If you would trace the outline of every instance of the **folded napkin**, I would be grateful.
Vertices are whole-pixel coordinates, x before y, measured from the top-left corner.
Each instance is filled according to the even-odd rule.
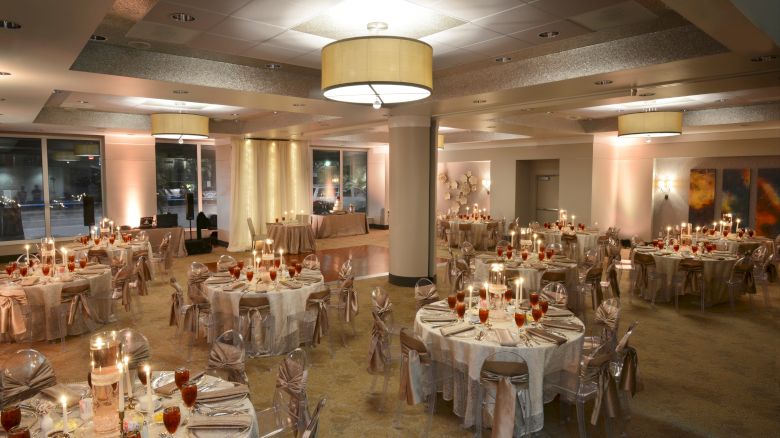
[[[287,288],[292,289],[297,289],[301,287],[301,285],[295,282],[290,281],[286,280],[282,280],[281,282],[280,280],[280,284]]]
[[[89,264],[83,269],[88,270],[95,270],[108,269],[111,267],[110,266],[103,264],[96,263],[94,264]]]
[[[233,275],[226,271],[220,271],[222,272],[217,272],[212,274],[212,277],[230,277]]]
[[[302,274],[297,278],[300,280],[310,282],[314,282],[319,281],[322,279],[322,275],[311,273],[313,274]]]
[[[62,395],[65,395],[67,399],[67,407],[70,408],[78,405],[81,398],[81,394],[73,390],[67,386],[63,384],[57,384],[55,385],[41,390],[41,392],[50,398],[58,402],[59,402]]]
[[[40,279],[39,277],[26,277],[22,279],[21,284],[23,286],[30,286],[34,285],[38,283]]]
[[[564,256],[556,255],[554,255],[552,259],[553,261],[562,263],[566,263],[571,264],[571,263],[575,263],[577,262]]]
[[[439,305],[431,304],[429,305],[423,306],[423,309],[426,310],[436,311],[445,312],[449,312],[452,310],[447,307]]]
[[[554,328],[575,331],[582,332],[585,328],[579,324],[563,321],[546,320],[541,324],[547,328]]]
[[[547,311],[545,315],[547,317],[567,317],[574,316],[572,312],[566,309],[563,309],[550,306]]]
[[[174,379],[170,382],[155,389],[155,392],[165,396],[171,396],[178,388]],[[204,375],[203,371],[195,374],[190,377],[190,381],[195,381]]]
[[[241,281],[236,281],[238,282],[233,283],[228,286],[225,287],[224,290],[236,290],[241,288],[245,286],[245,282]]]
[[[203,392],[198,392],[197,403],[214,403],[242,396],[248,394],[248,389],[247,385],[239,384],[232,387]]]
[[[240,414],[236,415],[228,415],[212,416],[194,415],[188,419],[187,429],[215,430],[226,429],[237,429],[244,430],[250,428],[253,423],[253,417],[247,414]]]
[[[432,323],[451,322],[456,320],[456,316],[455,315],[451,315],[447,316],[444,315],[440,316],[424,316],[421,318],[422,322],[427,323]]]
[[[510,331],[507,329],[495,329],[495,333],[498,339],[498,343],[502,346],[512,347],[516,346],[517,342],[512,336]]]
[[[212,277],[204,281],[204,283],[209,284],[221,284],[228,283],[232,281],[232,276],[230,277]]]
[[[452,326],[444,327],[440,329],[441,333],[444,337],[447,337],[474,329],[474,326],[467,323],[462,323],[460,324],[456,324]]]
[[[541,339],[546,341],[561,345],[567,342],[566,338],[553,334],[545,330],[538,328],[533,328],[531,327],[526,329],[527,333],[531,334],[533,336]]]

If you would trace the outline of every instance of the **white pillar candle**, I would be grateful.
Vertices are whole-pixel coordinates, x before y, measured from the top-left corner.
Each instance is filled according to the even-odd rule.
[[[515,282],[515,289],[516,287],[515,296],[515,300],[516,312],[518,307],[519,309],[520,304],[520,294],[519,289],[520,283],[520,279],[516,279]]]
[[[666,234],[666,238],[669,239],[671,228],[671,226],[667,226],[666,229],[667,233]]]
[[[125,355],[123,358],[124,368],[126,370],[125,375],[126,385],[128,393],[130,396],[133,392],[132,380],[130,376],[129,367],[129,357]]]
[[[123,373],[124,369],[123,364],[120,360],[116,365],[119,373],[118,390],[118,412],[124,412],[125,408],[124,391],[124,386],[125,386],[123,374],[127,374],[128,373]]]
[[[542,240],[540,239],[539,238],[536,242],[537,248],[537,252],[541,250],[541,246]]]
[[[65,395],[62,395],[60,399],[62,407],[63,432],[67,434],[69,430],[68,422],[67,399]]]
[[[252,259],[251,259],[253,266],[253,268],[257,268],[256,264],[255,266],[255,261],[257,253],[256,249],[255,251],[254,249],[252,252]]]
[[[533,247],[533,251],[535,252],[537,251],[535,246],[536,244],[537,239],[537,235],[535,232],[533,235],[533,239],[532,243]]]
[[[740,224],[741,220],[742,219],[738,218],[736,220],[736,227],[735,231],[738,231],[739,229]]]
[[[468,308],[470,309],[472,304],[473,288],[473,287],[471,284],[469,287],[469,291]]]
[[[259,268],[261,262],[261,259],[260,258],[256,258],[255,260],[256,268],[260,269]]]
[[[29,245],[27,244],[26,246],[25,244],[26,256],[29,263]]]
[[[144,371],[147,376],[147,412],[152,420],[154,417],[154,406],[152,390],[151,383],[151,369],[148,364],[144,366]]]
[[[519,280],[520,284],[519,294],[520,300],[521,303],[523,299],[523,293],[524,279],[522,276]],[[519,304],[518,305],[519,307]]]
[[[280,266],[283,265],[284,265],[283,252],[285,251],[282,249],[279,250],[280,262]]]

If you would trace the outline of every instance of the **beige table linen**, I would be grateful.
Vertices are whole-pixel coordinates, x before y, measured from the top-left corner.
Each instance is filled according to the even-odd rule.
[[[546,259],[540,266],[537,255],[529,255],[526,267],[516,260],[518,257],[513,257],[513,261],[505,266],[505,271],[507,279],[512,278],[515,270],[524,280],[524,292],[541,290],[541,277],[547,269],[561,270],[565,270],[566,276],[565,286],[569,293],[573,293],[578,285],[579,281],[577,265],[573,263],[560,263],[554,260],[553,265],[548,264]],[[476,257],[475,262],[475,279],[480,283],[488,280],[488,274],[490,266],[496,257],[491,256],[481,255]]]
[[[482,250],[487,250],[484,246],[485,239],[487,238],[487,228],[489,223],[494,223],[498,221],[485,221],[461,220],[456,219],[448,221],[452,241],[451,241],[450,245],[454,247],[458,247],[458,238],[456,232],[461,224],[466,224],[471,233],[471,237],[466,239],[473,245],[475,249]],[[496,239],[502,240],[500,234]]]
[[[154,249],[158,249],[166,233],[171,232],[171,245],[173,249],[173,257],[185,257],[188,255],[185,247],[185,229],[182,227],[173,227],[171,228],[159,228],[137,229],[130,230],[130,232],[133,236],[137,235],[140,231],[146,231],[149,241]]]
[[[591,230],[586,229],[586,231],[577,231],[576,234],[577,239],[578,261],[582,261],[587,250],[598,248],[598,239],[600,235],[599,231],[595,229]],[[545,245],[548,245],[554,243],[561,243],[561,231],[544,229],[536,231],[542,238]]]
[[[499,343],[494,331],[487,332],[486,338],[480,341],[475,340],[476,331],[472,330],[461,334],[444,337],[435,325],[423,323],[421,319],[427,312],[423,309],[416,314],[414,328],[415,334],[420,337],[435,360],[440,363],[447,374],[442,385],[439,389],[445,400],[452,400],[454,413],[463,419],[463,427],[469,427],[475,424],[474,405],[477,401],[478,384],[482,365],[486,358],[497,351],[510,351],[518,354],[527,362],[529,373],[530,408],[530,430],[535,433],[544,427],[544,415],[543,404],[552,400],[556,394],[544,394],[543,387],[545,375],[565,369],[576,371],[582,344],[583,332],[563,331],[568,341],[560,346],[550,343],[532,344],[531,348],[521,343],[520,347],[502,347]],[[514,337],[516,330],[514,320],[502,310],[493,310],[490,316],[494,329],[507,329]]]
[[[733,257],[726,257],[720,256],[714,257],[702,256],[705,297],[705,306],[729,302],[728,287],[726,282],[737,259]],[[665,284],[659,286],[656,296],[656,302],[667,302],[673,300],[673,294],[672,279],[677,272],[683,256],[676,254],[662,254],[658,252],[652,252],[656,265],[656,270],[665,275]],[[651,292],[649,288],[644,293],[644,299],[651,299]]]
[[[267,224],[268,232],[268,237],[273,240],[276,249],[284,249],[285,253],[290,254],[297,254],[314,252],[316,248],[316,244],[313,229],[307,224],[275,224]]]
[[[350,236],[368,233],[368,227],[365,213],[346,213],[348,214],[314,215],[311,216],[311,224],[315,234],[316,238],[324,238]]]

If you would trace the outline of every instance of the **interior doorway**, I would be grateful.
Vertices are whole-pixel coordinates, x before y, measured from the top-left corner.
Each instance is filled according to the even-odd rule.
[[[558,217],[559,205],[558,207],[559,175],[537,175],[536,180],[536,211],[535,220],[541,223],[548,222],[554,222]]]

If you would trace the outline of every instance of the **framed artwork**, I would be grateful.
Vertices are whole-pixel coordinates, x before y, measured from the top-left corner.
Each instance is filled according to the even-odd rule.
[[[716,179],[716,169],[691,169],[690,174],[689,197],[689,212],[688,221],[696,226],[709,224],[715,219],[715,201]]]
[[[742,224],[749,224],[750,208],[750,194],[751,172],[749,168],[742,169],[724,169],[722,181],[721,210],[721,214],[731,213],[734,220],[740,219]]]
[[[780,168],[768,168],[766,169],[758,169],[756,185],[757,190],[756,207],[756,234],[774,239],[780,232]]]

